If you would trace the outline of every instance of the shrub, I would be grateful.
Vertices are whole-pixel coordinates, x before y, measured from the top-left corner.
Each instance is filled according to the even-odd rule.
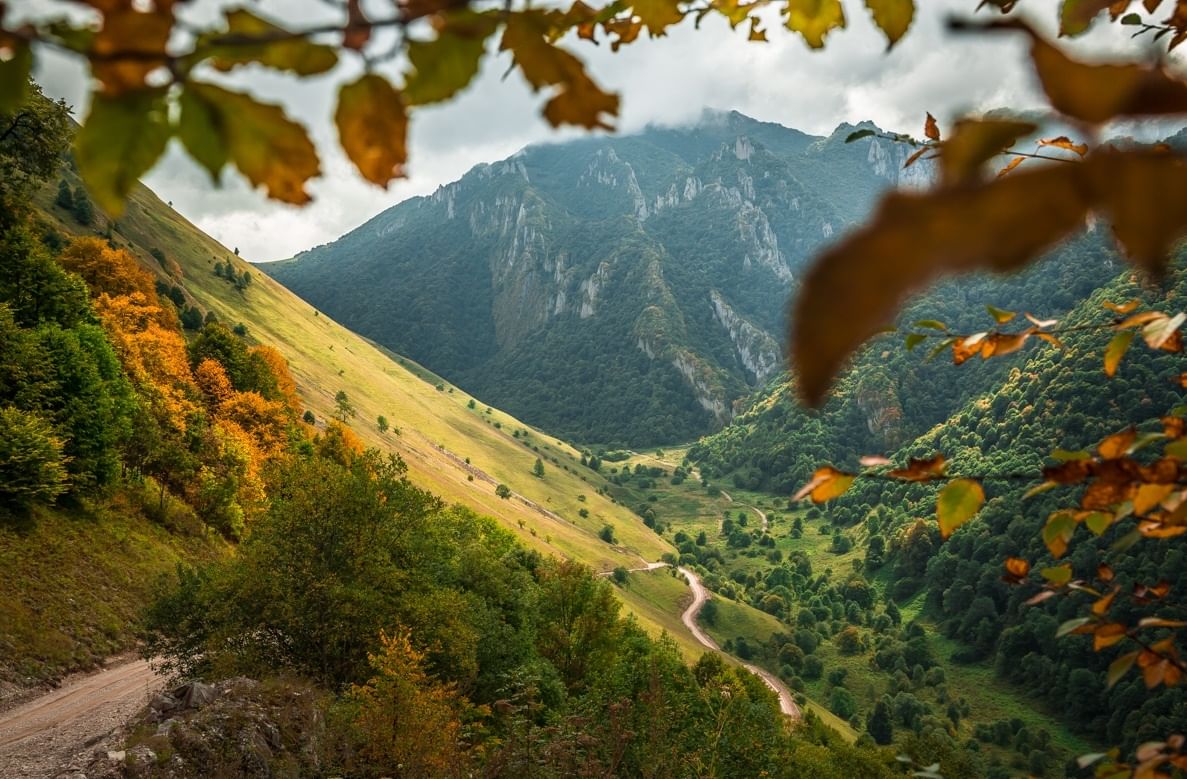
[[[66,490],[68,479],[62,442],[56,437],[50,423],[35,414],[9,407],[0,409],[0,512],[25,513],[35,504],[51,502]]]

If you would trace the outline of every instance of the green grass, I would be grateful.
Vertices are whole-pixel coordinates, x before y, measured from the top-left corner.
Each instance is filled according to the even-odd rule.
[[[687,660],[694,661],[708,650],[696,641],[681,620],[681,615],[692,599],[691,591],[683,577],[672,575],[672,569],[662,568],[651,571],[639,571],[631,573],[626,584],[618,589],[621,597],[630,613],[636,615],[651,635],[655,636],[665,632],[675,640]]]
[[[161,576],[173,572],[178,563],[196,564],[226,555],[226,545],[206,532],[188,534],[172,532],[142,517],[124,494],[108,502],[77,510],[46,509],[38,511],[24,530],[0,525],[0,566],[4,579],[4,595],[0,599],[0,679],[20,685],[59,677],[66,672],[94,667],[105,657],[131,649],[135,645],[137,615],[151,597]]]

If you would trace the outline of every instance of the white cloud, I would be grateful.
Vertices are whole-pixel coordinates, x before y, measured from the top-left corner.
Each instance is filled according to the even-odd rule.
[[[682,123],[698,117],[704,107],[729,109],[817,134],[829,133],[838,123],[871,119],[884,127],[918,132],[925,110],[945,121],[963,112],[1006,106],[1024,109],[1038,104],[1038,89],[1023,65],[1025,44],[1019,35],[955,36],[943,29],[947,12],[968,13],[968,2],[927,0],[912,30],[891,53],[861,6],[850,2],[849,29],[832,34],[824,52],[811,52],[772,15],[768,25],[771,44],[753,44],[719,20],[709,18],[698,32],[687,22],[663,39],[641,41],[612,55],[607,45],[571,44],[601,83],[622,93],[621,131],[634,131],[649,123]],[[540,96],[533,96],[516,73],[503,79],[509,60],[505,54],[487,60],[477,82],[453,103],[416,112],[410,134],[410,178],[383,190],[362,182],[338,148],[331,118],[336,85],[357,71],[356,64],[344,65],[328,76],[302,82],[249,67],[227,79],[265,99],[280,102],[312,131],[322,157],[322,177],[309,185],[316,202],[300,209],[273,203],[254,191],[232,170],[226,171],[221,189],[212,187],[208,177],[174,147],[146,180],[159,195],[212,235],[253,261],[281,259],[335,238],[406,197],[426,193],[458,177],[475,164],[505,157],[527,144],[576,135],[576,130],[554,131],[539,117]],[[53,54],[42,56],[37,74],[48,92],[81,107],[87,91],[80,65]],[[258,8],[292,24],[309,24],[328,12],[328,4],[312,0],[263,0]],[[1122,32],[1103,24],[1104,30],[1090,35],[1087,46],[1111,50],[1126,45]],[[190,18],[212,19],[224,0],[209,0],[185,5]],[[12,12],[19,17],[22,3],[18,0]]]

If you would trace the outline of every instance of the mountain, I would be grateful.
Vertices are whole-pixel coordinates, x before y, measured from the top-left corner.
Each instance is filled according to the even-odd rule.
[[[697,124],[683,128],[649,128],[637,134],[529,147],[501,162],[479,166],[432,195],[401,202],[336,241],[261,268],[298,294],[356,331],[427,366],[453,382],[535,425],[576,440],[637,445],[685,440],[720,427],[733,418],[735,403],[780,371],[787,296],[805,263],[821,245],[866,214],[880,191],[927,179],[926,167],[902,168],[910,148],[873,137],[845,144],[854,127],[844,124],[826,139],[732,113],[707,112]]]

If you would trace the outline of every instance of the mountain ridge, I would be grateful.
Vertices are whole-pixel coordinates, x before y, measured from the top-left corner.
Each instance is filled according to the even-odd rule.
[[[927,168],[900,169],[908,151],[876,137],[845,145],[850,126],[843,125],[826,139],[733,112],[707,112],[697,125],[527,147],[504,160],[476,166],[456,181],[392,207],[335,241],[260,268],[360,333],[421,362],[459,385],[540,426],[579,441],[639,445],[685,440],[728,424],[737,401],[773,375],[781,358],[786,300],[800,269],[817,250],[852,223],[886,187],[926,180]]]

